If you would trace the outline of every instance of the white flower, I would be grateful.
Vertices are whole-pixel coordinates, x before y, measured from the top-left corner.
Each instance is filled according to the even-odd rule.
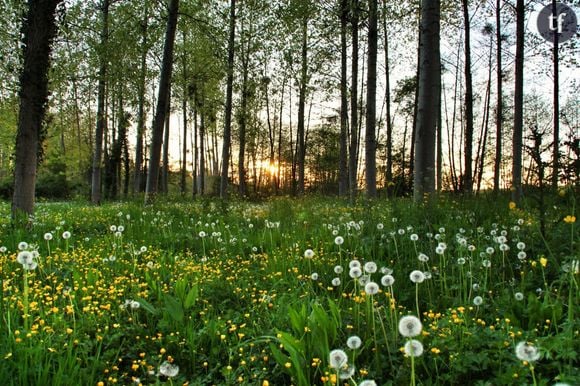
[[[365,292],[370,295],[374,295],[378,293],[379,289],[379,287],[375,282],[369,281],[365,286]]]
[[[339,370],[339,378],[342,380],[346,380],[350,379],[354,376],[355,372],[355,366],[350,364],[346,364],[344,367]]]
[[[28,243],[27,243],[23,241],[18,244],[18,249],[22,251],[23,250],[28,249]]]
[[[482,266],[485,268],[490,268],[491,266],[491,261],[487,259],[486,259],[482,261]]]
[[[483,298],[480,296],[475,296],[473,300],[473,304],[476,306],[478,306],[482,305],[483,301]]]
[[[419,261],[423,262],[427,262],[429,261],[429,257],[425,254],[423,253],[419,253],[418,258]]]
[[[343,267],[339,265],[336,265],[334,268],[334,272],[337,274],[341,274],[343,271]]]
[[[362,340],[358,336],[354,335],[347,339],[347,346],[351,349],[356,349],[360,348],[362,344]]]
[[[367,273],[374,273],[377,271],[377,267],[376,263],[372,262],[366,262],[364,266],[364,271]]]
[[[368,275],[361,275],[358,279],[358,281],[361,287],[367,286],[366,285],[369,281],[370,283],[370,276]]]
[[[392,286],[394,284],[395,280],[393,276],[389,274],[385,275],[381,278],[381,284],[386,287]]]
[[[339,349],[335,349],[330,352],[329,357],[329,366],[337,370],[343,368],[346,364],[347,366],[348,356],[343,350]]]
[[[124,231],[124,227],[123,225],[119,225],[117,229],[118,232],[122,232]]]
[[[410,236],[410,240],[413,241],[417,241],[419,237],[418,236],[417,234],[411,234]]]
[[[362,275],[362,271],[361,271],[360,267],[352,267],[349,272],[349,276],[352,278],[358,278]]]
[[[204,238],[206,237],[206,233],[204,231],[200,231],[198,235],[199,235],[200,238]]]
[[[361,264],[360,261],[356,260],[353,260],[349,262],[349,269],[351,269],[355,267],[360,268],[361,268]]]
[[[341,282],[340,278],[336,277],[332,279],[331,284],[336,287],[340,285],[341,283]]]
[[[311,275],[311,279],[315,281],[318,280],[319,276],[318,273],[314,272],[316,273],[312,273]]]
[[[382,230],[384,229],[384,225],[382,223],[378,223],[376,227],[377,227],[377,230]]]
[[[523,361],[532,362],[537,361],[540,357],[538,349],[534,346],[525,341],[521,341],[516,345],[515,352],[518,359]]]
[[[399,331],[403,337],[413,337],[417,336],[421,333],[422,329],[422,324],[418,317],[412,315],[403,316],[399,321],[398,326]]]
[[[28,263],[23,264],[23,269],[26,270],[32,270],[36,269],[38,265],[36,261],[32,260],[34,261],[32,261]]]
[[[373,380],[363,380],[357,385],[362,386],[377,386],[376,382]]]
[[[380,271],[382,274],[389,275],[393,273],[393,270],[387,267],[381,267]]]
[[[334,242],[335,244],[339,246],[343,244],[344,242],[344,238],[340,236],[336,236]]]
[[[517,301],[520,301],[524,299],[524,297],[523,293],[519,292],[516,292],[514,296]]]
[[[160,365],[159,370],[159,374],[169,378],[177,376],[179,372],[179,367],[170,363],[167,360]]]
[[[141,246],[140,248],[140,252],[143,253],[145,253],[147,251],[147,247],[145,246]]]
[[[461,257],[457,259],[457,264],[460,265],[464,265],[466,261],[466,259],[462,257]]]
[[[487,247],[485,252],[489,255],[493,254],[494,252],[494,248],[492,247]]]
[[[508,245],[506,244],[500,244],[499,247],[500,251],[504,252],[509,250],[510,249]]]
[[[116,232],[117,230],[117,229],[116,225],[111,225],[110,227],[110,231],[112,232]]]
[[[309,259],[313,258],[314,254],[314,251],[311,249],[306,249],[304,253],[304,257],[308,259]]]
[[[68,231],[64,231],[62,235],[62,238],[66,240],[70,238],[71,237],[71,233]]]
[[[527,256],[526,252],[522,250],[520,250],[517,255],[518,259],[521,261],[525,260]]]
[[[421,342],[417,340],[411,339],[406,342],[404,346],[404,351],[407,356],[417,357],[422,355],[423,351],[424,351],[423,346]]]
[[[20,251],[17,256],[17,262],[23,265],[28,264],[30,264],[33,260],[33,256],[31,252],[23,250],[24,251]]]
[[[48,241],[52,240],[53,236],[50,232],[48,232],[44,234],[44,240]]]
[[[425,276],[424,273],[418,270],[415,270],[411,272],[409,276],[411,281],[415,283],[421,283],[425,280]]]
[[[4,246],[1,246],[0,249],[0,253],[5,253],[7,250],[8,249]]]
[[[517,249],[522,250],[524,250],[526,246],[525,243],[520,241],[516,245]]]

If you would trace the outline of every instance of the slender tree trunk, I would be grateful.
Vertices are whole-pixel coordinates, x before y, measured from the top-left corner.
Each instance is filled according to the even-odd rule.
[[[306,94],[308,82],[308,16],[304,15],[302,18],[302,30],[301,66],[301,73],[299,87],[298,118],[297,129],[297,153],[298,177],[297,194],[303,194],[305,189],[305,158],[306,152],[305,129],[305,116]]]
[[[245,53],[241,52],[242,68],[242,77],[241,94],[240,110],[238,116],[239,141],[238,164],[239,195],[244,198],[247,194],[246,171],[246,142],[247,120],[247,110],[249,89],[248,88],[249,54],[249,46],[248,49]]]
[[[233,82],[234,60],[235,26],[235,0],[230,0],[230,18],[228,48],[227,76],[226,95],[223,142],[222,153],[222,169],[220,187],[220,196],[223,200],[227,198],[228,174],[230,156],[231,138],[232,98],[233,100]]]
[[[350,202],[354,202],[357,192],[357,172],[358,160],[357,156],[358,150],[358,79],[358,54],[359,56],[358,29],[359,20],[358,13],[358,0],[353,0],[351,4],[352,42],[351,77],[351,100],[350,139],[350,147],[349,151],[350,155],[348,172],[349,170]]]
[[[367,90],[366,128],[365,133],[365,160],[367,197],[372,198],[377,197],[376,180],[376,118],[376,73],[378,44],[377,21],[377,0],[369,0],[369,7],[368,48]]]
[[[95,136],[95,145],[92,166],[92,179],[91,200],[93,204],[101,204],[101,168],[103,148],[103,140],[106,122],[105,99],[106,88],[107,66],[108,61],[106,57],[105,49],[108,43],[108,37],[109,33],[108,26],[110,0],[103,0],[101,5],[102,17],[101,46],[101,52],[99,56],[100,65],[99,69],[98,84],[97,109],[97,118]]]
[[[150,202],[158,192],[158,184],[161,149],[165,122],[169,104],[170,92],[170,85],[172,73],[173,52],[177,25],[179,0],[170,0],[167,26],[159,87],[157,105],[155,117],[152,129],[152,138],[147,179],[145,202]]]
[[[466,86],[465,93],[465,140],[464,163],[465,167],[462,188],[463,192],[467,193],[471,193],[473,189],[473,170],[472,166],[474,125],[473,110],[473,92],[471,66],[470,21],[468,5],[468,0],[462,0],[463,6],[463,11],[465,34],[465,82]]]
[[[188,122],[187,118],[188,110],[188,89],[187,85],[188,77],[187,64],[185,52],[182,57],[183,83],[182,109],[183,117],[183,135],[182,154],[182,158],[180,182],[180,191],[182,195],[185,195],[187,188],[186,189],[187,166],[187,142]],[[182,36],[184,47],[187,40],[186,32],[183,32]]]
[[[429,196],[434,192],[435,186],[435,131],[436,131],[441,82],[440,77],[440,52],[439,48],[440,40],[440,0],[423,0],[422,9],[420,43],[420,70],[418,103],[417,126],[415,144],[416,149],[414,175],[414,188],[413,197],[416,202],[422,201],[425,195]]]
[[[496,93],[497,98],[496,107],[496,143],[494,165],[494,174],[493,185],[494,193],[498,194],[499,190],[501,165],[502,151],[502,135],[503,113],[503,95],[502,86],[503,82],[502,75],[502,46],[501,23],[501,0],[496,0],[496,37],[497,51],[496,55],[497,87]]]
[[[389,45],[389,40],[386,14],[387,14],[386,6],[387,2],[383,0],[383,16],[384,43],[385,65],[385,90],[386,112],[386,174],[385,172],[387,193],[391,192],[391,188],[393,181],[393,163],[392,144],[393,140],[392,131],[391,102],[390,77]]]
[[[559,178],[559,115],[559,46],[559,34],[554,32],[553,45],[553,65],[554,77],[553,100],[553,149],[552,172],[552,188],[557,190]],[[552,15],[557,15],[557,4],[556,0],[552,0]]]
[[[167,100],[167,109],[165,117],[165,122],[163,136],[162,157],[161,180],[161,192],[165,194],[169,193],[168,192],[169,178],[169,148],[170,128],[171,130],[170,123],[171,101],[171,84],[170,82]]]
[[[524,41],[525,15],[524,0],[517,0],[516,5],[516,45],[515,68],[515,81],[514,112],[513,147],[512,170],[512,198],[514,202],[519,203],[522,195],[522,170],[523,116],[523,92],[524,50]]]
[[[205,179],[206,165],[205,158],[206,158],[205,154],[206,150],[205,145],[205,128],[206,130],[205,123],[206,119],[205,118],[206,113],[203,110],[201,113],[199,131],[199,147],[200,145],[199,154],[199,189],[200,195],[205,195]]]
[[[20,100],[16,141],[14,167],[14,188],[11,212],[12,220],[16,223],[28,224],[29,216],[33,214],[34,210],[36,179],[38,156],[42,143],[43,131],[42,127],[47,105],[48,91],[48,73],[50,66],[50,59],[51,45],[56,33],[55,10],[61,0],[30,1],[27,13],[23,23],[23,65],[20,75]]]
[[[347,158],[348,114],[347,76],[347,29],[349,6],[349,0],[341,0],[340,28],[341,44],[341,72],[340,89],[341,99],[340,122],[340,139],[339,172],[339,196],[344,197],[348,191],[348,162]]]
[[[135,163],[134,178],[133,193],[142,192],[143,188],[142,186],[143,174],[144,148],[143,139],[145,128],[145,118],[146,114],[145,109],[146,79],[147,67],[148,24],[149,14],[146,0],[144,3],[144,15],[141,24],[141,49],[140,76],[138,88],[138,101],[137,124],[137,130],[135,154]]]
[[[442,190],[442,167],[443,162],[442,135],[442,99],[441,97],[442,93],[441,91],[439,101],[439,105],[437,111],[437,116],[436,139],[436,190],[439,194]]]

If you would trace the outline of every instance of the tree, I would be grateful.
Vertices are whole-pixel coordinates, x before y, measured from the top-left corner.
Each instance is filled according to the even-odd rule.
[[[365,171],[367,194],[369,198],[373,198],[377,196],[376,183],[376,83],[377,51],[378,38],[377,27],[377,0],[369,0],[368,53],[367,90],[366,128],[365,133]]]
[[[523,142],[522,138],[523,134],[523,90],[524,50],[524,41],[525,15],[524,0],[517,0],[516,5],[516,44],[515,67],[515,81],[514,104],[514,120],[512,148],[512,198],[514,202],[519,203],[522,195],[522,146]]]
[[[493,188],[495,193],[499,192],[500,169],[502,153],[502,135],[503,113],[503,94],[502,87],[503,83],[502,74],[502,45],[501,22],[501,0],[496,0],[495,14],[496,18],[496,42],[497,46],[496,61],[496,78],[497,86],[496,95],[497,99],[496,106],[496,144],[494,166]]]
[[[440,73],[441,69],[440,58],[440,0],[424,0],[422,5],[420,35],[419,85],[417,113],[417,121],[415,137],[414,180],[413,198],[417,202],[421,201],[425,195],[431,195],[435,189],[435,140],[441,84]]]
[[[465,43],[464,47],[465,57],[465,101],[465,143],[464,160],[465,168],[461,187],[464,192],[471,193],[473,188],[473,171],[472,167],[473,149],[474,120],[473,115],[473,86],[472,81],[471,58],[470,25],[470,19],[468,7],[468,0],[462,0],[465,34]]]
[[[358,29],[359,19],[358,0],[353,0],[351,4],[352,45],[351,72],[351,101],[350,137],[349,160],[349,165],[348,169],[349,173],[350,197],[351,201],[355,200],[357,189],[358,149],[358,53]]]
[[[14,221],[27,220],[22,215],[32,215],[34,211],[34,205],[38,154],[41,148],[43,125],[48,95],[48,73],[50,65],[51,44],[56,34],[56,8],[62,0],[30,0],[28,9],[23,26],[23,65],[20,76],[20,101],[15,152],[14,187],[11,215]]]
[[[97,104],[97,118],[95,134],[95,144],[93,156],[92,170],[91,199],[92,203],[97,205],[101,203],[101,175],[103,144],[103,137],[106,123],[105,102],[106,81],[108,62],[106,55],[106,51],[109,35],[109,14],[110,0],[103,0],[101,7],[102,17],[102,25],[100,46],[99,59],[98,89]]]
[[[339,196],[343,196],[347,194],[348,188],[347,143],[348,129],[348,106],[347,83],[347,35],[348,13],[349,9],[348,4],[348,0],[340,0],[340,25],[341,47],[341,67],[340,90],[341,99],[340,116],[340,140],[339,175]]]
[[[170,84],[171,80],[173,63],[173,51],[177,26],[179,0],[169,0],[169,7],[161,72],[159,84],[158,97],[155,117],[152,128],[152,138],[146,188],[145,202],[151,201],[158,191],[158,183],[162,141],[169,101]]]
[[[148,42],[149,16],[148,1],[144,1],[143,17],[140,24],[141,30],[141,39],[140,46],[141,50],[140,57],[140,62],[139,79],[137,87],[138,91],[137,133],[136,140],[134,174],[134,182],[133,193],[142,192],[143,163],[144,141],[143,137],[145,129],[145,105],[146,83]]]
[[[228,48],[227,75],[226,92],[226,101],[224,119],[224,128],[222,154],[222,170],[220,188],[220,197],[224,200],[227,196],[228,174],[229,167],[231,140],[231,126],[233,91],[234,54],[235,34],[235,0],[231,0],[230,5],[230,18]]]
[[[553,34],[553,65],[554,77],[553,82],[554,86],[553,91],[553,138],[552,183],[552,188],[557,189],[559,178],[559,157],[560,153],[559,148],[559,132],[560,134],[559,125],[559,118],[560,114],[559,101],[559,33],[555,32]],[[552,0],[551,8],[552,10],[552,15],[557,15],[557,4],[556,0]]]

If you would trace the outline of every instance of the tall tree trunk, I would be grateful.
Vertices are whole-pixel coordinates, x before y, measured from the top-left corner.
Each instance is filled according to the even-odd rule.
[[[205,182],[206,162],[206,158],[205,151],[206,153],[205,142],[205,128],[206,130],[205,123],[206,119],[205,118],[206,114],[203,110],[201,113],[199,131],[199,147],[200,145],[199,154],[199,189],[200,195],[205,195]]]
[[[385,90],[386,112],[386,174],[385,172],[387,193],[391,192],[391,188],[393,181],[393,165],[392,142],[393,141],[392,134],[391,100],[390,79],[389,43],[387,16],[386,18],[387,11],[386,6],[387,2],[383,0],[383,16],[384,43],[385,65]]]
[[[417,127],[415,141],[415,150],[414,187],[413,196],[416,203],[422,201],[425,195],[429,196],[434,192],[435,186],[435,135],[437,123],[437,110],[439,103],[441,83],[440,76],[440,0],[424,0],[422,6],[420,50],[420,71],[418,101]]]
[[[299,87],[298,118],[297,129],[297,153],[298,177],[297,194],[303,194],[305,189],[305,158],[306,152],[305,129],[305,116],[306,94],[308,82],[308,59],[307,55],[308,51],[308,17],[305,13],[302,17],[301,29],[302,33],[301,62],[301,73]]]
[[[223,144],[222,151],[222,167],[220,187],[220,196],[223,200],[227,198],[228,175],[230,155],[231,139],[231,120],[232,116],[233,82],[234,60],[235,26],[235,0],[230,0],[230,9],[228,51],[227,74],[226,97],[224,124]]]
[[[340,28],[341,44],[341,70],[340,89],[341,99],[340,122],[340,139],[339,172],[339,196],[344,197],[348,191],[348,172],[347,147],[348,125],[348,106],[347,83],[347,28],[349,8],[349,0],[341,0]]]
[[[149,12],[148,11],[147,0],[144,3],[144,14],[141,23],[141,49],[140,76],[138,86],[138,101],[137,124],[137,129],[135,155],[135,163],[134,178],[133,193],[142,192],[143,188],[142,186],[143,174],[144,148],[143,139],[145,128],[145,106],[146,84],[147,63],[148,27]]]
[[[482,134],[479,142],[477,154],[477,159],[475,165],[479,169],[476,173],[477,177],[477,192],[479,192],[481,188],[481,184],[484,170],[485,162],[484,163],[489,125],[489,121],[491,98],[491,88],[493,45],[493,41],[490,36],[490,48],[488,60],[488,78],[487,82],[484,106],[484,114],[482,128]]]
[[[365,171],[367,194],[368,198],[373,198],[377,196],[376,181],[376,119],[376,73],[378,44],[377,21],[377,0],[369,0],[368,53],[367,86],[367,100],[366,119],[365,142]]]
[[[463,6],[463,11],[465,34],[465,82],[466,86],[465,93],[465,142],[464,161],[465,167],[462,188],[463,192],[467,193],[471,193],[473,189],[473,170],[472,166],[474,126],[473,117],[473,92],[471,66],[470,21],[468,5],[468,0],[462,0]]]
[[[187,162],[187,127],[188,121],[187,117],[188,111],[188,87],[187,80],[188,82],[187,61],[187,57],[185,51],[182,57],[183,85],[182,83],[183,91],[182,99],[183,129],[182,160],[181,168],[180,173],[180,191],[183,196],[186,192]],[[186,32],[182,32],[182,36],[184,47],[187,40]]]
[[[358,161],[357,157],[358,149],[358,77],[358,29],[359,19],[358,14],[359,0],[353,0],[351,4],[352,42],[351,75],[351,115],[350,130],[349,169],[350,200],[354,202],[357,192],[357,171]]]
[[[524,41],[525,15],[524,0],[517,0],[516,7],[516,45],[515,70],[514,116],[513,143],[512,172],[512,198],[514,202],[519,203],[522,195],[522,159],[523,127],[523,92],[524,50]]]
[[[28,1],[29,5],[22,29],[23,35],[23,66],[20,75],[20,101],[14,163],[14,188],[11,212],[12,220],[16,223],[28,224],[28,216],[33,214],[34,209],[37,163],[43,135],[43,122],[46,110],[48,94],[48,73],[50,65],[50,55],[52,42],[56,33],[55,12],[57,5],[63,0],[40,1]]]
[[[552,172],[552,187],[557,190],[559,178],[559,110],[559,34],[555,30],[553,40],[553,69],[554,73],[553,104],[553,149]],[[557,0],[552,0],[552,15],[557,15]]]
[[[100,41],[101,50],[99,57],[100,65],[98,79],[97,114],[97,118],[95,136],[95,146],[93,155],[92,170],[92,177],[91,200],[93,204],[101,204],[101,167],[102,159],[104,134],[106,122],[106,113],[105,109],[107,66],[108,60],[106,57],[106,47],[108,43],[109,29],[108,23],[110,2],[109,0],[103,0],[101,7],[102,19],[101,43]]]
[[[162,157],[161,180],[161,193],[168,194],[169,174],[169,149],[170,127],[171,98],[171,84],[170,82],[167,100],[167,111],[165,117],[165,122],[163,136]]]
[[[248,49],[245,53],[241,51],[242,69],[242,76],[241,95],[240,110],[238,116],[239,135],[238,170],[239,193],[241,197],[245,197],[247,194],[246,171],[246,142],[247,120],[247,110],[249,89],[248,88],[249,54],[249,46]]]
[[[502,135],[503,113],[503,94],[502,87],[503,83],[502,74],[502,46],[501,23],[501,0],[496,0],[496,41],[497,47],[496,60],[497,86],[496,95],[497,99],[496,106],[496,143],[494,165],[494,169],[493,188],[496,195],[499,191],[502,151]]]
[[[179,0],[170,0],[169,5],[169,9],[163,56],[156,111],[152,129],[152,137],[147,178],[145,202],[149,202],[154,198],[158,191],[158,184],[161,150],[165,122],[169,103],[170,93],[170,85],[172,73],[173,51],[174,47],[178,16]]]

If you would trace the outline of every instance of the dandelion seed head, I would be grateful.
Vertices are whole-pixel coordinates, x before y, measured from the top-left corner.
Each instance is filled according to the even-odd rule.
[[[71,232],[67,231],[64,231],[62,234],[62,238],[66,240],[71,238]]]
[[[429,261],[429,257],[425,254],[423,253],[419,253],[418,258],[419,261],[423,262],[427,262]]]
[[[338,370],[342,368],[346,365],[348,361],[348,357],[347,355],[343,350],[339,349],[335,349],[330,352],[329,357],[329,363],[330,367]]]
[[[319,276],[318,273],[315,272],[311,274],[311,279],[314,281],[318,280]]]
[[[423,272],[418,270],[415,270],[411,272],[409,276],[411,281],[414,283],[421,283],[425,280],[425,276]]]
[[[356,260],[351,260],[349,263],[349,269],[351,269],[355,267],[360,268],[361,268],[361,264],[360,261]]]
[[[415,234],[411,234],[410,236],[410,240],[413,241],[418,241],[419,238],[417,234],[413,233]]]
[[[398,329],[400,333],[403,337],[413,337],[417,336],[421,333],[422,329],[422,324],[419,318],[413,315],[408,315],[402,317],[399,321],[398,325]]]
[[[310,259],[314,257],[314,251],[311,249],[306,249],[304,253],[304,257],[308,259]]]
[[[349,271],[349,276],[354,279],[361,277],[362,273],[362,270],[359,268],[361,267],[351,267]]]
[[[385,275],[381,278],[381,284],[386,287],[392,286],[394,284],[395,280],[393,276],[389,274]]]
[[[362,386],[377,386],[376,382],[373,380],[363,380],[357,385]]]
[[[344,242],[344,238],[341,236],[336,236],[334,242],[337,246],[339,246],[343,244]]]
[[[480,296],[476,296],[475,298],[474,296],[473,303],[475,306],[479,306],[483,304],[483,298]]]
[[[48,232],[44,234],[44,240],[49,241],[53,239],[53,237],[52,233]]]
[[[367,273],[371,274],[376,272],[377,270],[377,265],[376,263],[371,261],[364,264],[364,271]]]
[[[171,362],[165,361],[160,365],[159,370],[159,374],[164,376],[170,378],[177,376],[179,372],[179,366],[169,363]]]
[[[540,352],[539,354],[538,348],[527,342],[521,341],[516,345],[515,352],[518,359],[522,361],[533,362],[537,361],[540,357]]]
[[[362,343],[362,342],[361,338],[355,335],[351,336],[347,339],[347,346],[351,349],[357,349],[361,347]]]
[[[341,279],[337,277],[336,277],[332,279],[331,284],[336,287],[340,286],[341,282]]]
[[[514,296],[517,301],[521,301],[525,298],[524,297],[523,293],[519,292],[516,292],[514,295]]]
[[[420,341],[413,339],[411,339],[406,342],[404,346],[404,351],[407,356],[411,357],[418,357],[422,355],[424,350],[422,343]]]
[[[365,292],[370,295],[374,295],[378,293],[379,291],[379,287],[377,283],[370,281],[365,285]]]
[[[18,249],[22,251],[28,249],[28,243],[23,241],[18,243]]]

